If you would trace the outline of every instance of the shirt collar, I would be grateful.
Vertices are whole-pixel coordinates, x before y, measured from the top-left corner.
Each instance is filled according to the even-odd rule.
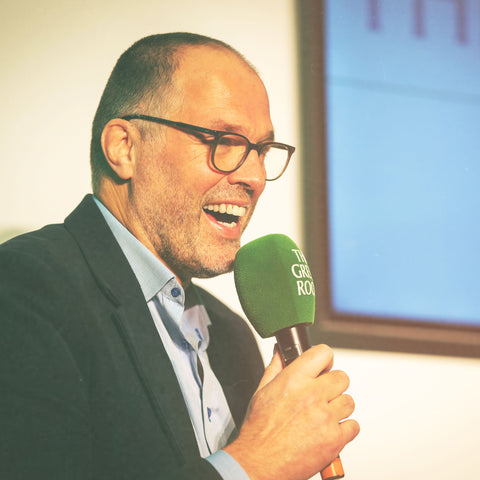
[[[167,287],[174,292],[172,287],[180,289],[175,292],[178,301],[184,303],[185,295],[183,289],[176,280],[174,274],[128,230],[124,227],[104,205],[100,200],[94,197],[95,202],[103,215],[108,225],[126,257],[138,281],[146,301],[150,301],[159,291]]]

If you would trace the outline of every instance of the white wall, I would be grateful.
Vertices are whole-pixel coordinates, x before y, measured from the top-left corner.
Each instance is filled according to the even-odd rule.
[[[1,120],[0,231],[14,227],[27,229],[62,220],[90,188],[88,161],[90,124],[103,87],[116,59],[123,50],[140,37],[153,33],[184,30],[215,36],[230,43],[244,53],[259,69],[270,93],[273,119],[279,140],[298,145],[297,81],[293,0],[212,0],[201,2],[194,0],[159,1],[145,0],[62,1],[58,0],[20,0],[2,8],[0,23],[0,45],[2,72],[0,76]],[[356,417],[362,425],[362,433],[342,454],[348,480],[368,480],[480,478],[480,457],[475,450],[480,423],[477,409],[480,404],[480,361],[433,357],[338,350],[336,366],[349,372],[352,381],[351,392],[357,400]],[[281,232],[291,236],[301,245],[300,227],[299,172],[301,157],[300,151],[283,179],[269,186],[245,239],[249,240],[267,233]],[[231,275],[203,283],[239,310]],[[271,355],[272,341],[261,342],[266,358]]]

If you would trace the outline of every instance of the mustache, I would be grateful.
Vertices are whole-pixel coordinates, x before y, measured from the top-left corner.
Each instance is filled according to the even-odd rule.
[[[240,185],[236,185],[226,186],[222,185],[209,190],[208,194],[204,198],[204,203],[212,203],[220,201],[224,202],[230,200],[239,202],[250,203],[252,199],[253,195],[253,190],[247,188]]]

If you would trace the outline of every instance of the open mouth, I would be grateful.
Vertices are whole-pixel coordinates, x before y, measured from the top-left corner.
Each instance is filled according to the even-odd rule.
[[[241,217],[245,216],[247,210],[246,207],[241,207],[237,205],[229,204],[221,203],[223,204],[209,204],[204,206],[203,209],[207,214],[214,218],[216,222],[220,223],[220,224],[230,228],[234,228],[238,223]]]

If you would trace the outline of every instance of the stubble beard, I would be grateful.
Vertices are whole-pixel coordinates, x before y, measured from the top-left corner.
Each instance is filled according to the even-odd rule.
[[[159,170],[153,161],[146,173],[145,179],[132,197],[137,218],[139,218],[156,254],[183,283],[188,284],[191,278],[209,278],[233,271],[235,254],[240,247],[240,238],[230,239],[217,237],[204,217],[203,206],[204,198],[199,198],[199,194],[186,188],[182,179],[174,169],[165,162]],[[217,188],[214,197],[219,198],[232,196],[234,188],[244,190],[242,186]],[[244,230],[249,222],[255,206],[251,204],[247,217],[242,220]],[[150,180],[156,176],[162,178],[161,184],[153,185]],[[214,192],[210,191],[208,195],[212,196]],[[245,197],[245,190],[241,193]]]
[[[184,237],[181,242],[181,247],[167,235],[163,236],[160,233],[159,237],[163,237],[162,246],[157,251],[161,257],[169,267],[183,282],[188,283],[191,278],[211,278],[232,271],[234,263],[234,256],[239,247],[239,241],[228,241],[230,244],[227,252],[225,248],[219,250],[206,243],[202,243],[198,238],[193,239],[190,234],[187,239]]]
[[[156,254],[183,283],[188,284],[191,278],[210,278],[233,271],[234,257],[240,246],[240,239],[223,239],[219,241],[212,240],[202,228],[206,224],[200,220],[204,213],[195,196],[185,191],[176,192],[174,187],[169,187],[161,193],[161,198],[156,200],[152,198],[143,198],[144,211],[143,220],[144,228],[148,230],[148,235],[152,241]]]

